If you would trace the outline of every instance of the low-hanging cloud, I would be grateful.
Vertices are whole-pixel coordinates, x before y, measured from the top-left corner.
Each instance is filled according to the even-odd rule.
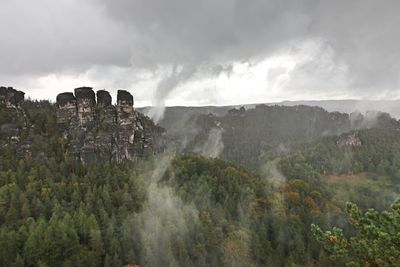
[[[215,158],[219,156],[222,152],[224,148],[223,137],[223,129],[220,127],[216,127],[214,128],[213,128],[209,131],[207,140],[202,145],[195,148],[194,151],[195,152],[207,157],[211,157]]]
[[[154,102],[153,103],[153,108],[150,110],[148,115],[156,122],[159,122],[163,117],[164,112],[165,108],[165,100],[168,95],[181,83],[186,82],[195,72],[197,68],[193,65],[181,65],[183,66],[174,65],[170,74],[169,74],[160,81],[157,86],[157,89],[153,98]]]
[[[139,258],[142,259],[145,266],[178,266],[174,247],[175,242],[184,242],[189,238],[189,234],[198,222],[198,211],[193,204],[186,204],[181,200],[172,187],[159,184],[160,181],[170,165],[172,159],[172,155],[163,155],[158,158],[157,163],[149,178],[146,192],[147,194],[147,201],[142,211],[136,215],[135,222],[139,230],[137,237],[141,239],[141,246]]]

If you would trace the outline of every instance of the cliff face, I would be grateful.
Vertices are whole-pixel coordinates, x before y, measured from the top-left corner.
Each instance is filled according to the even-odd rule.
[[[225,115],[219,116],[212,114],[198,114],[186,119],[180,128],[181,132],[187,132],[189,137],[187,142],[180,151],[179,145],[184,142],[176,142],[177,151],[201,153],[205,155],[217,156],[223,159],[235,162],[244,166],[253,168],[271,158],[287,153],[295,144],[312,141],[327,135],[338,135],[351,130],[351,122],[348,114],[334,112],[330,113],[318,107],[300,106],[289,107],[285,106],[276,106],[258,105],[251,109],[240,108],[228,110]],[[173,146],[176,139],[170,126],[161,121],[167,129],[169,145]],[[173,118],[169,117],[170,121],[179,122],[179,117],[177,112]],[[181,114],[187,114],[189,111],[181,110]],[[188,128],[196,129],[192,134]],[[168,108],[166,115],[168,117]],[[184,140],[181,136],[180,140]]]
[[[26,128],[26,115],[21,105],[24,100],[24,92],[16,90],[11,87],[0,87],[0,109],[6,114],[9,119],[6,121],[0,123],[0,147],[8,143],[19,143],[22,131]]]
[[[0,103],[3,103],[7,108],[14,109],[18,108],[20,103],[24,100],[24,96],[25,92],[19,91],[11,87],[0,87]]]
[[[341,135],[336,142],[337,145],[341,147],[357,147],[362,145],[362,142],[360,138],[357,133],[358,132],[349,132],[351,133],[346,133]]]
[[[164,129],[156,125],[149,118],[138,112],[133,107],[133,97],[129,92],[122,90],[118,90],[117,99],[117,103],[115,106],[111,104],[112,100],[109,92],[102,90],[98,91],[96,96],[92,88],[87,87],[76,88],[74,94],[70,93],[62,93],[57,96],[57,122],[67,143],[68,149],[68,154],[84,163],[88,163],[93,161],[112,160],[122,161],[123,160],[134,160],[155,153],[160,152],[163,148],[162,136]]]
[[[101,162],[112,160],[120,161],[127,160],[133,160],[160,152],[164,147],[163,137],[164,129],[155,124],[151,119],[136,111],[133,107],[133,97],[128,91],[118,90],[117,105],[112,105],[111,95],[106,90],[100,90],[96,93],[89,87],[80,87],[71,92],[62,93],[57,96],[56,103],[56,114],[53,114],[56,122],[56,132],[66,151],[66,155],[87,164],[94,161]],[[0,87],[0,146],[12,144],[21,151],[21,156],[29,156],[29,150],[33,133],[36,126],[26,116],[24,108],[24,93],[9,87]]]

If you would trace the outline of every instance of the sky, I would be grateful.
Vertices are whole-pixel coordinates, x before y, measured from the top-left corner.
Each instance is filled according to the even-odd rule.
[[[97,90],[105,88],[115,97],[117,89],[129,90],[134,96],[136,106],[193,105],[225,105],[284,101],[289,100],[356,99],[400,99],[400,0],[164,0],[0,0],[0,85],[13,87],[26,92],[27,96],[33,99],[46,99],[54,101],[57,94],[81,86],[90,86]]]

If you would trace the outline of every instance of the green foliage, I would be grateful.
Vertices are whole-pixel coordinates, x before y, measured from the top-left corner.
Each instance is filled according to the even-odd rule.
[[[363,214],[356,205],[352,203],[347,203],[347,211],[351,223],[355,229],[355,235],[351,237],[346,237],[343,230],[335,227],[329,231],[323,231],[319,226],[312,224],[311,228],[316,239],[320,242],[330,255],[330,258],[336,262],[346,263],[347,266],[400,266],[400,198],[391,207],[390,211],[379,212],[371,208]]]
[[[283,181],[276,186],[271,186],[265,177],[252,173],[221,160],[192,155],[179,157],[172,162],[171,166],[163,178],[162,183],[173,187],[183,200],[194,205],[200,213],[200,219],[205,225],[207,241],[206,251],[207,255],[212,251],[220,251],[224,257],[220,260],[218,265],[273,266],[285,265],[290,266],[305,265],[309,262],[320,262],[320,247],[312,242],[312,234],[308,227],[313,222],[320,222],[327,225],[323,214],[329,212],[331,216],[330,220],[334,222],[341,212],[338,207],[322,194],[320,184],[301,179],[293,179],[289,181]],[[212,256],[208,255],[207,259],[211,260]],[[315,179],[320,178],[317,174]]]
[[[357,203],[362,208],[372,207],[376,209],[381,210],[391,203],[400,193],[399,177],[400,161],[400,137],[398,130],[373,128],[359,131],[354,133],[361,142],[361,146],[344,146],[338,145],[338,140],[343,137],[326,137],[320,140],[298,146],[291,154],[281,158],[278,164],[281,172],[287,179],[301,179],[318,186],[323,194],[335,198],[336,202],[344,203],[350,201]],[[344,204],[339,205],[344,208]]]
[[[26,112],[27,117],[30,123],[30,127],[34,134],[38,134],[43,135],[50,137],[55,135],[56,131],[56,116],[55,118],[56,110],[55,105],[47,101],[24,101],[23,107]]]
[[[399,192],[397,183],[400,176],[400,139],[395,130],[366,130],[358,132],[364,146],[349,148],[336,146],[337,137],[330,137],[300,146],[294,152],[271,161],[263,172],[251,171],[226,161],[194,155],[175,156],[163,170],[160,158],[134,162],[109,162],[85,166],[67,157],[66,150],[66,139],[58,132],[55,121],[54,105],[50,103],[26,101],[25,110],[31,124],[23,126],[23,121],[10,116],[0,108],[0,124],[12,124],[22,131],[20,143],[30,145],[30,154],[21,156],[21,147],[12,142],[0,147],[0,266],[120,266],[133,263],[148,266],[333,266],[346,257],[355,257],[362,254],[361,248],[369,251],[370,259],[384,250],[388,258],[380,258],[380,265],[391,264],[396,255],[390,244],[398,245],[398,228],[391,226],[398,216],[398,203],[392,212],[380,213],[372,210],[363,215],[351,206],[353,220],[358,219],[356,230],[344,221],[342,210],[344,203],[337,193],[347,194],[362,207],[374,202],[379,208]],[[222,157],[250,166],[262,161],[265,155],[258,154],[260,146],[266,152],[282,142],[294,142],[315,139],[327,128],[335,132],[338,128],[325,121],[329,113],[304,107],[297,117],[288,120],[293,112],[285,108],[278,110],[261,107],[247,114],[255,120],[243,120],[243,127],[224,133],[224,140],[228,145]],[[337,236],[338,243],[334,247],[338,262],[329,262],[319,243],[315,241],[309,226],[313,223],[326,228],[337,225],[344,229],[335,228],[330,234]],[[327,175],[355,174],[366,179],[358,184],[327,182]],[[262,123],[264,114],[274,121],[274,128],[269,125],[254,131]],[[224,124],[235,126],[236,114],[229,114]],[[358,233],[368,237],[363,239],[347,239],[346,234]],[[303,123],[312,114],[318,122],[312,126]],[[313,225],[314,232],[324,237],[324,232]],[[216,126],[206,118],[204,128]],[[358,246],[358,250],[351,250],[348,244]],[[371,245],[367,241],[376,242]]]
[[[51,153],[39,163],[33,159],[14,161],[2,161],[0,165],[0,244],[1,266],[15,266],[19,264],[26,266],[119,266],[130,263],[154,266],[174,263],[179,266],[225,266],[238,265],[255,266],[304,265],[309,261],[319,261],[320,248],[311,242],[311,233],[308,226],[312,221],[323,222],[322,214],[333,206],[312,184],[300,179],[284,182],[273,189],[264,178],[225,161],[192,155],[174,158],[159,182],[154,185],[156,196],[148,188],[159,160],[117,163],[113,162],[101,165],[83,166],[76,162],[66,160],[61,157],[53,158]],[[159,211],[152,203],[154,197],[165,197],[167,211]],[[164,230],[156,236],[147,230],[149,223],[159,225]],[[0,156],[10,159],[17,159],[14,151],[1,150]],[[167,248],[163,253],[152,251],[159,246]],[[184,203],[168,198],[174,195]],[[164,189],[172,190],[165,194]]]
[[[193,119],[188,121],[189,126],[185,125],[180,127],[187,131],[186,127],[199,130],[191,142],[187,145],[187,151],[195,151],[196,147],[205,143],[209,136],[212,129],[223,129],[222,138],[224,148],[220,156],[222,158],[250,168],[257,168],[265,159],[272,158],[288,149],[290,145],[314,140],[324,135],[328,132],[333,135],[350,129],[350,122],[347,114],[337,113],[330,113],[320,107],[298,106],[291,107],[285,106],[277,106],[257,105],[256,108],[246,110],[242,109],[236,109],[230,110],[225,116],[215,116],[211,114],[194,116]],[[176,134],[173,130],[172,135],[180,136],[180,133]],[[168,130],[170,125],[165,125]]]
[[[224,206],[224,211],[229,218],[235,218],[239,217],[238,210],[239,205],[246,204],[255,197],[258,181],[249,173],[245,169],[234,166],[234,165],[221,160],[202,157],[203,156],[191,156],[178,157],[173,161],[169,170],[164,177],[163,181],[173,185],[183,200],[194,202],[200,209],[205,209],[212,205]]]
[[[340,137],[334,136],[326,137],[311,143],[302,144],[292,153],[282,161],[282,164],[288,164],[291,162],[303,162],[308,164],[308,167],[321,174],[344,174],[364,172],[374,172],[383,175],[389,175],[395,177],[400,167],[400,155],[399,151],[400,145],[400,136],[397,129],[384,129],[375,128],[371,129],[360,130],[354,133],[362,144],[358,146],[342,146],[337,144]]]
[[[145,199],[145,191],[142,179],[138,173],[150,169],[151,162],[123,163],[124,164],[110,163],[99,165],[95,164],[87,167],[58,155],[48,147],[57,147],[61,150],[56,138],[52,138],[45,144],[39,139],[33,141],[33,147],[42,145],[42,150],[32,151],[32,158],[18,159],[17,151],[9,147],[0,148],[0,266],[103,266],[107,252],[114,251],[111,260],[111,266],[120,266],[124,263],[137,262],[137,257],[132,257],[131,246],[120,247],[119,243],[123,238],[120,234],[123,228],[124,222],[130,215],[140,211]],[[111,235],[106,231],[111,224],[117,230]],[[41,160],[36,160],[39,155]]]

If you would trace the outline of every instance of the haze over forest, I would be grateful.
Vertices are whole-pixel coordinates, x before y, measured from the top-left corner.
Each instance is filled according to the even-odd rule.
[[[85,266],[125,267],[204,266],[324,266],[400,266],[400,7],[398,0],[251,0],[41,0],[35,1],[1,0],[0,8],[0,266],[22,267]]]

